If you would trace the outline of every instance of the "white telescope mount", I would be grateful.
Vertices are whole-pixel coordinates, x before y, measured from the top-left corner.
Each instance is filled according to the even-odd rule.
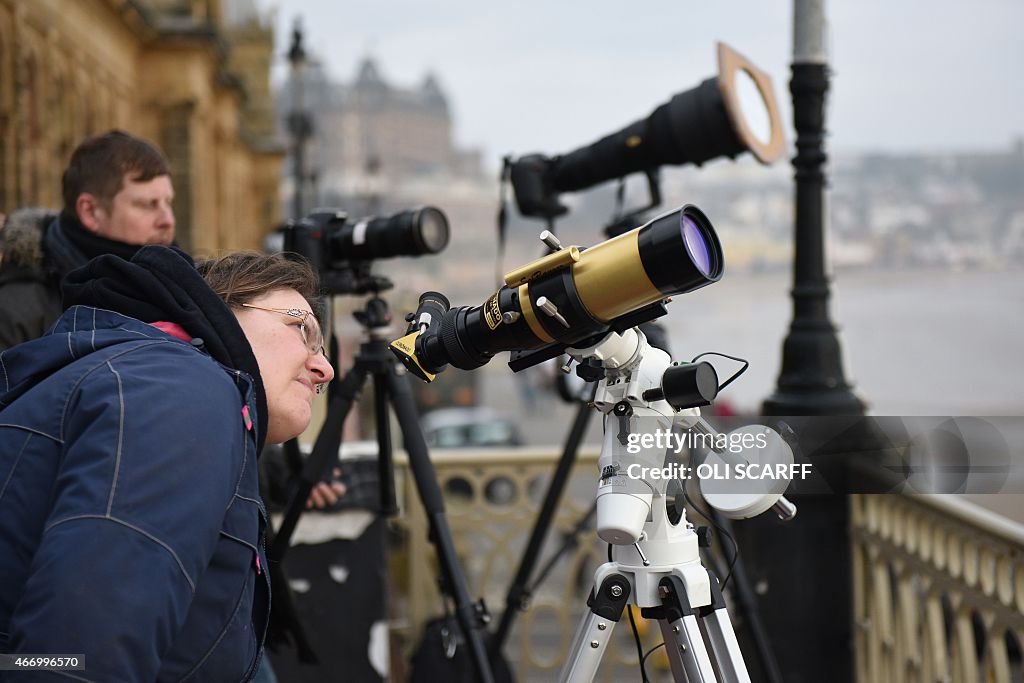
[[[599,363],[602,371],[593,404],[604,416],[604,437],[599,463],[600,479],[597,491],[597,535],[610,545],[610,559],[596,570],[587,609],[578,626],[559,681],[581,683],[593,681],[615,628],[628,604],[636,605],[644,618],[658,621],[675,682],[750,682],[717,578],[701,565],[698,534],[682,507],[678,522],[671,521],[666,504],[666,479],[643,475],[643,467],[663,471],[667,449],[663,442],[647,448],[641,435],[655,431],[688,430],[714,446],[707,460],[729,465],[793,464],[792,449],[775,431],[757,424],[720,435],[701,418],[699,409],[717,394],[717,377],[709,364],[674,365],[666,352],[649,345],[641,331],[633,327],[622,333],[612,332],[592,347],[568,349],[569,356],[592,367]],[[732,519],[751,517],[772,509],[785,520],[795,515],[796,508],[782,496],[788,479],[752,482],[699,482],[707,503]],[[765,446],[732,451],[720,444],[741,443],[747,432]]]

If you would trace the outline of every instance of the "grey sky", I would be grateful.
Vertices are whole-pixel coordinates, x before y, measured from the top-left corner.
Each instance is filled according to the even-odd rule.
[[[309,48],[321,58],[334,78],[350,80],[362,56],[374,55],[386,79],[401,85],[419,84],[428,70],[436,73],[452,104],[458,143],[483,148],[491,166],[503,153],[566,152],[645,116],[672,95],[716,74],[715,41],[726,41],[773,77],[792,145],[788,85],[792,46],[792,3],[778,0],[698,2],[662,0],[500,3],[459,0],[437,3],[383,0],[356,3],[333,0],[260,0],[262,7],[277,7],[278,56],[285,52],[293,18],[302,15]],[[834,70],[828,124],[832,151],[938,151],[972,149],[1008,149],[1013,140],[1024,135],[1024,39],[1024,1],[1015,0],[832,0],[826,7],[830,21],[830,60]],[[286,67],[281,57],[277,74]]]

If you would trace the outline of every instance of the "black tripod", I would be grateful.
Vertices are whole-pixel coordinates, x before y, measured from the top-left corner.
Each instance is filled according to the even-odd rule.
[[[382,278],[375,278],[371,288],[372,296],[355,316],[367,332],[367,340],[361,345],[353,366],[331,395],[325,420],[311,454],[303,468],[298,489],[293,495],[269,553],[269,559],[279,562],[283,557],[310,492],[337,456],[341,442],[342,426],[353,404],[371,375],[373,379],[377,439],[379,448],[379,472],[381,513],[392,517],[396,512],[389,407],[393,408],[398,419],[413,476],[429,525],[429,539],[435,547],[442,573],[441,588],[455,603],[455,614],[468,647],[477,680],[492,683],[493,677],[480,631],[489,619],[482,602],[471,602],[465,578],[458,563],[453,539],[447,521],[441,492],[418,419],[414,399],[402,366],[388,349],[391,317],[387,303],[378,294],[392,285]]]

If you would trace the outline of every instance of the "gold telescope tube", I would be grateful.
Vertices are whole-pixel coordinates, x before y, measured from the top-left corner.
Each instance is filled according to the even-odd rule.
[[[640,227],[581,252],[580,260],[573,266],[573,278],[582,304],[594,318],[606,322],[664,297],[645,272],[640,256],[638,238]]]

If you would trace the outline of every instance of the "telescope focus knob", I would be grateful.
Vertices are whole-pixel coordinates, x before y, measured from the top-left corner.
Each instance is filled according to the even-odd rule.
[[[547,230],[545,230],[540,233],[540,239],[552,252],[556,252],[562,249],[562,245],[560,241],[553,233]]]
[[[537,306],[547,315],[553,318],[568,329],[570,326],[568,322],[560,313],[556,305],[545,296],[541,296],[536,301]]]

